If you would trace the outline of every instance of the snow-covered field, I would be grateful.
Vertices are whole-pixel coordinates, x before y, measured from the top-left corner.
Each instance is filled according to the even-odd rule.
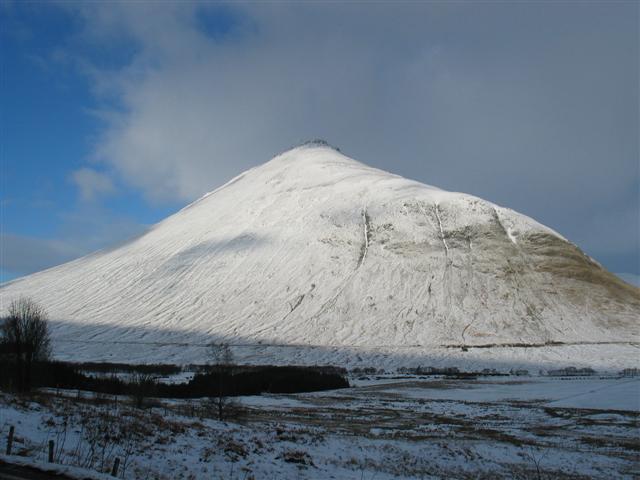
[[[382,387],[376,385],[376,390],[386,393],[398,392],[406,398],[476,402],[528,402],[553,407],[561,407],[587,409],[608,409],[640,412],[640,378],[621,378],[614,381],[610,378],[573,378],[569,377],[555,378],[538,377],[523,379],[511,377],[500,377],[474,381],[444,380],[427,380],[411,382],[403,381],[386,384]]]
[[[236,363],[250,365],[336,365],[352,368],[376,367],[392,373],[402,367],[456,367],[463,371],[479,371],[485,368],[493,368],[502,373],[507,373],[513,369],[526,369],[535,374],[542,370],[556,369],[571,366],[592,368],[601,373],[617,373],[622,369],[640,367],[640,343],[623,344],[592,344],[562,345],[524,348],[518,347],[476,348],[468,347],[465,352],[458,348],[450,348],[407,346],[378,346],[370,347],[338,346],[270,345],[230,345]],[[115,362],[126,361],[134,364],[169,363],[178,365],[205,364],[209,359],[209,346],[205,343],[198,343],[195,334],[189,343],[153,343],[141,344],[124,340],[120,341],[94,342],[76,341],[72,336],[54,340],[55,359],[72,362],[97,361]]]
[[[82,465],[106,472],[117,455],[122,460],[121,478],[166,479],[192,478],[223,479],[295,479],[486,478],[638,478],[640,378],[588,378],[570,379],[531,377],[486,377],[476,380],[388,377],[355,379],[350,389],[294,395],[268,395],[240,398],[244,413],[233,421],[219,422],[207,416],[199,400],[163,400],[146,410],[133,410],[123,398],[71,398],[42,393],[30,400],[4,394],[0,398],[0,430],[3,440],[10,424],[16,427],[15,453],[35,461],[45,461],[47,440],[56,441],[56,461],[69,465]]]

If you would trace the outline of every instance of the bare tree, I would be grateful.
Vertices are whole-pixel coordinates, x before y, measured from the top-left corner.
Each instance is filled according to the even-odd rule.
[[[216,395],[210,398],[211,405],[217,412],[218,419],[222,421],[234,407],[234,403],[230,395],[233,389],[234,360],[232,352],[228,344],[224,343],[217,344],[211,343],[208,350],[209,360],[209,374],[215,374],[217,382]]]
[[[135,372],[131,378],[130,384],[132,388],[132,395],[136,408],[143,408],[146,406],[148,397],[152,396],[156,389],[157,383],[153,376],[147,373]]]
[[[0,331],[5,348],[15,363],[16,386],[20,390],[25,391],[30,389],[34,362],[48,360],[51,353],[51,342],[47,315],[45,309],[30,298],[22,297],[11,302],[8,309],[8,315],[1,320]]]

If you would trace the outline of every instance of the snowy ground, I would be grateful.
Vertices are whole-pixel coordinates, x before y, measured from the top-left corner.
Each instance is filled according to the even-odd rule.
[[[135,479],[219,478],[224,479],[293,479],[486,478],[637,478],[640,474],[639,453],[640,379],[596,378],[569,379],[532,377],[489,377],[476,380],[454,380],[439,378],[388,378],[354,380],[352,389],[292,395],[269,395],[240,398],[244,414],[232,422],[220,422],[207,417],[200,401],[166,400],[147,410],[132,409],[122,397],[116,404],[113,398],[63,398],[44,392],[29,401],[8,395],[0,396],[0,426],[3,443],[10,424],[16,427],[14,453],[44,462],[48,439],[56,441],[56,461],[69,465],[81,465],[106,472],[117,455],[124,462],[124,478]]]
[[[356,381],[352,383],[363,386],[372,382],[375,390],[385,393],[398,393],[406,398],[476,402],[529,402],[552,407],[561,407],[587,409],[606,409],[640,412],[640,379],[636,378],[603,378],[580,378],[564,377],[559,378],[539,377],[527,377],[523,379],[511,377],[484,378],[474,381],[447,380],[397,381],[392,379],[372,381]],[[382,381],[385,385],[379,386]]]

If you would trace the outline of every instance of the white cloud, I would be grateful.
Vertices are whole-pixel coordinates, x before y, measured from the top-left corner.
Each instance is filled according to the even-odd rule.
[[[367,4],[234,4],[226,7],[237,21],[226,35],[211,35],[202,24],[203,13],[215,17],[220,4],[193,3],[106,3],[71,6],[85,24],[77,42],[96,46],[133,45],[131,56],[121,67],[106,69],[86,57],[83,64],[97,94],[105,101],[101,113],[106,127],[95,149],[95,158],[153,201],[190,201],[241,171],[298,142],[322,136],[363,161],[444,188],[472,193],[522,211],[553,227],[577,243],[595,248],[594,254],[616,251],[633,256],[638,237],[637,222],[616,221],[616,237],[598,228],[612,211],[625,210],[625,219],[639,216],[634,192],[640,178],[638,159],[638,49],[637,4],[568,4]]]
[[[115,187],[111,179],[107,174],[99,172],[93,169],[84,167],[71,173],[71,179],[80,190],[81,198],[86,201],[91,201],[95,200],[99,197],[105,195],[115,192]]]

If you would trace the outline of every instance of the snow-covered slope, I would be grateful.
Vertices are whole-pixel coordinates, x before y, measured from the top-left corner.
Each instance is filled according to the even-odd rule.
[[[314,353],[344,348],[397,352],[407,348],[421,352],[464,345],[626,343],[639,341],[640,290],[619,280],[554,231],[525,216],[470,195],[447,192],[364,165],[325,145],[307,145],[285,152],[265,164],[244,173],[160,223],[141,236],[125,244],[0,286],[3,309],[14,296],[27,295],[46,306],[54,323],[55,346],[59,356],[117,360],[204,361],[193,346],[223,339],[235,344],[294,345]],[[296,361],[316,362],[318,357],[311,354]]]

